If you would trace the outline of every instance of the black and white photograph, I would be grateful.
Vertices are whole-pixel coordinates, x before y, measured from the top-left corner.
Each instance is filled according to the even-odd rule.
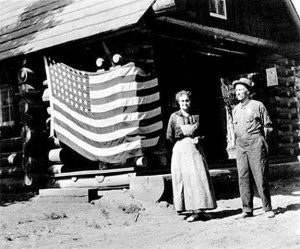
[[[70,248],[107,249],[300,249],[300,0],[0,0],[0,249],[66,249]]]

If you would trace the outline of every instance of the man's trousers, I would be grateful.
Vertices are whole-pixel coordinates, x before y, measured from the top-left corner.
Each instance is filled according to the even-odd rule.
[[[237,138],[236,143],[236,156],[238,172],[239,180],[239,188],[244,212],[253,212],[254,183],[255,183],[259,194],[261,198],[264,210],[267,211],[272,210],[270,194],[268,178],[269,177],[268,156],[268,146],[263,136],[259,134],[249,134]]]

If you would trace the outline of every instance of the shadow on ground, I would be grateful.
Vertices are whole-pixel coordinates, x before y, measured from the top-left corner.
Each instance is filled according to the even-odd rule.
[[[8,206],[12,204],[14,204],[18,202],[24,202],[28,201],[32,198],[38,195],[38,193],[36,192],[26,192],[22,193],[1,193],[0,196],[0,206]]]

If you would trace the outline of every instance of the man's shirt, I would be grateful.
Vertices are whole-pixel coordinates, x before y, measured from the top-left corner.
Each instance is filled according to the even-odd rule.
[[[235,136],[238,137],[243,136],[247,134],[260,134],[265,135],[264,129],[271,127],[272,122],[271,121],[268,113],[265,107],[261,102],[255,100],[251,100],[247,99],[245,103],[238,103],[233,110],[233,121]]]

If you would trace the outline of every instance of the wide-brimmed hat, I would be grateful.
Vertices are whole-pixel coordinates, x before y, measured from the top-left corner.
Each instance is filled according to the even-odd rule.
[[[252,88],[254,86],[254,82],[253,82],[250,80],[246,78],[241,78],[238,80],[233,81],[232,86],[233,84],[234,89],[235,88],[237,84],[241,84],[246,86],[248,88]]]

